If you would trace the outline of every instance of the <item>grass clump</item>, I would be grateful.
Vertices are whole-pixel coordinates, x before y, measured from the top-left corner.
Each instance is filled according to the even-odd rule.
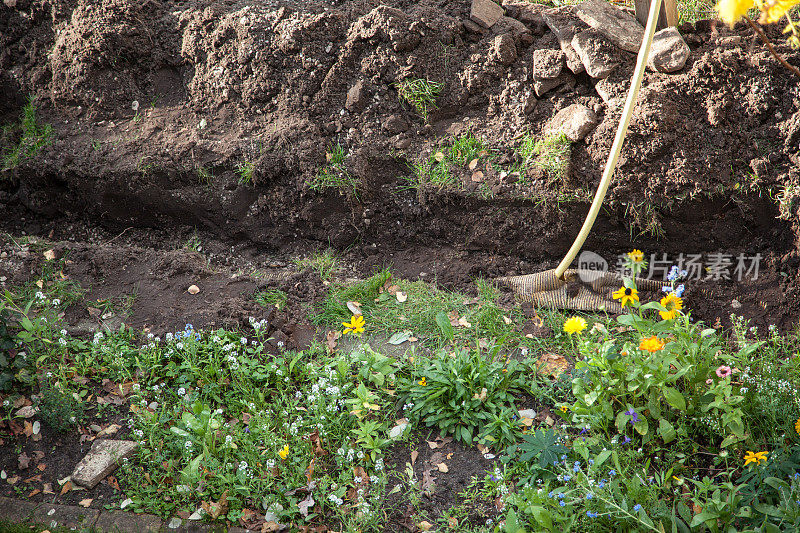
[[[238,183],[241,185],[251,185],[253,182],[254,174],[255,170],[255,166],[253,162],[248,160],[243,160],[245,161],[241,161],[237,164],[236,171],[238,175]]]
[[[332,250],[328,249],[323,252],[315,253],[309,257],[296,260],[295,263],[297,267],[301,272],[309,270],[315,271],[323,281],[330,281],[335,273],[339,268],[339,261]]]
[[[572,142],[562,133],[556,133],[544,137],[533,144],[533,152],[536,156],[535,164],[543,170],[551,182],[560,181],[564,180],[567,176],[570,160]],[[522,148],[523,152],[528,150],[527,146],[529,143],[524,142]]]
[[[436,102],[445,84],[435,82],[425,79],[413,79],[409,78],[397,83],[396,85],[400,99],[405,101],[411,105],[424,120],[427,120],[429,113],[431,109],[437,109]]]
[[[274,307],[279,310],[283,309],[286,305],[288,297],[286,293],[278,289],[267,289],[256,294],[254,298],[258,304],[266,308]]]
[[[36,114],[37,109],[33,96],[23,108],[22,116],[19,125],[4,128],[4,136],[10,136],[14,133],[18,133],[20,138],[17,144],[2,153],[2,167],[0,171],[6,171],[13,170],[24,161],[33,157],[44,147],[52,143],[52,125],[37,123]]]
[[[345,147],[338,143],[336,145],[329,148],[326,154],[327,164],[308,181],[308,185],[310,189],[320,192],[331,188],[335,188],[347,194],[351,194],[353,197],[358,198],[358,181],[349,172],[346,167],[345,162],[347,155]]]
[[[409,188],[418,189],[428,187],[432,187],[440,190],[449,187],[460,187],[461,180],[455,172],[459,167],[463,167],[476,159],[490,162],[495,158],[495,154],[490,148],[486,142],[470,133],[452,139],[449,143],[443,145],[426,159],[412,164],[412,174],[407,180]]]

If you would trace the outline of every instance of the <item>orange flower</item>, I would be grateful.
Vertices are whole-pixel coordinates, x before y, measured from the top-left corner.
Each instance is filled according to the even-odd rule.
[[[664,348],[665,344],[662,340],[655,336],[646,339],[642,339],[639,346],[640,350],[647,351],[653,353],[660,350]]]

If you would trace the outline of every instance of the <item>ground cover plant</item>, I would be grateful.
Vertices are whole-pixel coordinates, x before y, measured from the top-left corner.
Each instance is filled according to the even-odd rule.
[[[404,513],[413,529],[445,528],[475,531],[794,531],[800,523],[800,402],[795,335],[780,335],[773,327],[763,335],[738,316],[730,333],[692,319],[679,269],[672,268],[662,298],[643,302],[631,277],[614,294],[627,311],[619,316],[582,316],[553,312],[533,314],[502,300],[500,291],[486,280],[476,280],[473,295],[444,290],[433,283],[397,279],[386,269],[358,283],[342,283],[322,267],[315,273],[330,284],[312,317],[328,335],[301,352],[267,342],[268,324],[254,316],[243,330],[186,328],[160,336],[121,328],[81,340],[61,329],[62,308],[80,296],[80,288],[61,276],[64,258],[43,260],[37,281],[5,291],[2,298],[3,426],[25,421],[17,406],[30,394],[48,430],[80,433],[94,418],[92,386],[123,390],[128,437],[140,443],[135,457],[124,462],[116,475],[128,510],[275,530],[309,527],[380,532],[391,517]],[[423,503],[436,489],[414,470],[419,434],[494,458],[472,481],[457,505],[432,513]],[[274,289],[253,295],[267,308],[286,304],[286,294]],[[632,252],[627,266],[633,275],[645,268],[641,252]],[[447,457],[434,464],[440,476],[447,476]],[[331,253],[313,264],[336,264]],[[475,515],[481,505],[491,505],[491,514]],[[525,334],[529,322],[539,327],[537,335]],[[51,258],[45,245],[37,251]]]

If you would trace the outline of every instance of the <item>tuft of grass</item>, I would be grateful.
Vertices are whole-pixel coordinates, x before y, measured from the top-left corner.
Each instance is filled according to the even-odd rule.
[[[409,188],[419,189],[426,186],[430,186],[440,189],[448,187],[456,187],[460,186],[460,179],[450,171],[455,167],[463,167],[473,160],[483,158],[491,162],[495,155],[486,142],[470,133],[452,139],[450,143],[443,146],[426,159],[411,165],[412,175],[406,179]]]
[[[184,245],[184,249],[194,252],[202,252],[202,243],[199,236],[195,231],[189,238]]]
[[[274,307],[280,310],[286,307],[287,299],[287,295],[285,292],[278,289],[266,289],[256,294],[254,298],[258,304],[266,308]]]
[[[200,182],[208,187],[212,185],[214,177],[211,169],[204,166],[199,166],[196,170],[198,179]]]
[[[776,195],[775,200],[777,202],[779,214],[777,218],[784,220],[789,220],[795,216],[800,198],[800,185],[788,183],[781,188],[780,192]]]
[[[391,274],[388,269],[383,269],[365,280],[352,284],[334,284],[317,310],[316,314],[312,316],[312,321],[317,324],[335,324],[338,329],[338,322],[350,318],[351,313],[345,303],[349,301],[357,301],[363,304],[362,309],[366,310],[371,308],[381,289],[387,281],[391,279]]]
[[[346,167],[345,161],[347,156],[346,150],[341,144],[337,143],[336,145],[329,148],[326,154],[327,164],[307,183],[310,189],[320,192],[330,188],[336,188],[343,192],[351,194],[358,199],[358,181],[349,172]]]
[[[557,133],[545,137],[535,142],[533,146],[533,153],[537,155],[536,163],[545,173],[551,182],[564,180],[567,176],[571,153],[571,141],[562,133]]]
[[[396,85],[400,99],[405,101],[415,108],[418,114],[426,121],[431,109],[437,109],[436,102],[445,84],[435,82],[425,79],[412,79],[408,78],[397,83]]]
[[[238,163],[236,170],[239,177],[237,182],[241,185],[251,185],[253,182],[254,172],[255,168],[254,163],[248,160],[245,160]]]
[[[5,135],[18,129],[20,133],[20,141],[9,150],[2,153],[2,167],[0,171],[12,170],[24,161],[33,157],[44,147],[52,143],[52,126],[48,124],[41,124],[36,121],[36,105],[33,97],[30,97],[27,104],[23,108],[22,116],[19,125],[6,128]]]
[[[332,278],[334,273],[339,269],[339,261],[332,250],[329,249],[323,252],[316,253],[309,257],[296,260],[295,264],[300,271],[312,270],[316,271],[322,280],[328,281]]]

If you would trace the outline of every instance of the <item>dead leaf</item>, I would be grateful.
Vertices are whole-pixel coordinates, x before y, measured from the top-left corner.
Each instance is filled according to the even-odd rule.
[[[31,483],[42,482],[42,477],[41,473],[36,475],[30,477],[22,481],[25,483]]]
[[[439,443],[438,443],[434,441],[426,441],[428,445],[431,449],[435,449],[439,447]]]
[[[273,521],[266,521],[262,526],[261,533],[272,533],[280,531],[285,527]]]
[[[315,455],[322,456],[328,453],[322,446],[321,439],[319,435],[319,431],[314,431],[316,432],[311,433],[308,437],[312,444],[312,449]]]
[[[558,378],[561,374],[569,368],[569,362],[562,355],[554,353],[544,353],[538,360],[537,370],[554,378]]]
[[[397,291],[395,296],[396,296],[397,301],[400,303],[404,303],[407,299],[408,297],[406,293],[399,291]]]
[[[506,325],[510,325],[512,323],[512,319],[504,315],[502,316],[503,320]]]
[[[48,261],[55,259],[55,252],[51,249],[44,252],[43,253],[43,257]]]
[[[18,457],[18,469],[20,470],[24,470],[28,468],[30,463],[31,458],[28,456],[26,452],[22,452]]]
[[[444,457],[442,453],[440,452],[434,452],[431,456],[429,460],[430,464],[434,465],[435,466],[442,462]]]
[[[452,529],[456,529],[459,525],[458,519],[455,517],[452,517],[448,518],[448,526]]]
[[[431,471],[427,469],[423,471],[423,478],[421,486],[421,490],[424,492],[429,491],[427,492],[432,492],[434,485],[435,477],[431,476],[430,472]]]
[[[100,317],[100,316],[102,312],[100,309],[92,307],[87,307],[88,315],[89,313],[90,317],[96,318]]]
[[[199,293],[200,292],[200,288],[196,285],[192,285],[188,287],[187,292],[192,295],[195,295]]]
[[[43,494],[54,494],[52,484],[50,483],[45,483],[43,484],[43,488],[42,490]]]
[[[418,528],[423,531],[429,531],[433,528],[433,524],[427,521],[422,521],[417,524]]]
[[[338,331],[331,331],[333,330],[327,332],[326,337],[326,346],[328,354],[332,354],[335,350],[337,346],[337,341],[341,336],[341,332],[337,330]]]
[[[40,493],[41,491],[41,489],[34,489],[28,494],[28,498],[30,498]]]
[[[228,509],[227,490],[222,494],[217,502],[212,501],[208,502],[203,501],[201,504],[202,508],[210,515],[213,520],[215,520],[221,516],[227,514]]]
[[[302,501],[298,503],[298,508],[300,513],[305,517],[307,517],[309,513],[309,508],[314,506],[315,502],[311,493],[309,493],[307,497]]]
[[[40,289],[42,289],[44,284],[43,280],[38,280],[37,279],[36,284]]]
[[[447,466],[444,462],[442,462],[437,465],[438,470],[443,473],[447,473],[449,470]]]
[[[44,471],[45,470],[47,465],[44,463],[39,463],[36,468],[40,471]]]
[[[412,467],[415,463],[417,458],[418,458],[419,452],[416,450],[412,450],[410,454]]]
[[[38,411],[38,409],[32,405],[28,405],[21,408],[16,411],[15,416],[21,418],[30,418],[34,416]]]
[[[5,481],[11,485],[15,485],[19,480],[20,479],[19,476],[12,476],[14,477],[10,477]]]
[[[471,177],[471,181],[477,183],[483,181],[484,176],[483,172],[479,171],[474,171]]]
[[[548,415],[545,419],[545,423],[550,426],[553,426],[555,421],[554,420],[553,418]]]
[[[475,158],[469,162],[468,167],[470,171],[474,171],[478,164],[479,160],[480,159]]]
[[[83,507],[88,508],[91,504],[93,500],[93,498],[88,498],[80,501],[78,504],[79,505]]]
[[[351,312],[354,315],[359,316],[357,315],[362,315],[361,307],[361,303],[357,301],[347,301],[346,304],[348,308]]]
[[[471,328],[471,323],[464,318],[462,317],[458,319],[458,325],[467,328]]]
[[[117,480],[114,476],[108,476],[107,480],[109,485],[110,486],[116,491],[121,491],[121,489]]]
[[[98,438],[112,435],[116,433],[122,427],[117,424],[111,424],[101,430],[96,436]]]
[[[60,491],[60,495],[63,495],[70,491],[72,487],[72,483],[70,479],[63,484],[63,485]]]
[[[435,161],[440,162],[442,162],[443,161],[445,157],[443,153],[440,151],[438,152],[436,152],[433,157]]]

